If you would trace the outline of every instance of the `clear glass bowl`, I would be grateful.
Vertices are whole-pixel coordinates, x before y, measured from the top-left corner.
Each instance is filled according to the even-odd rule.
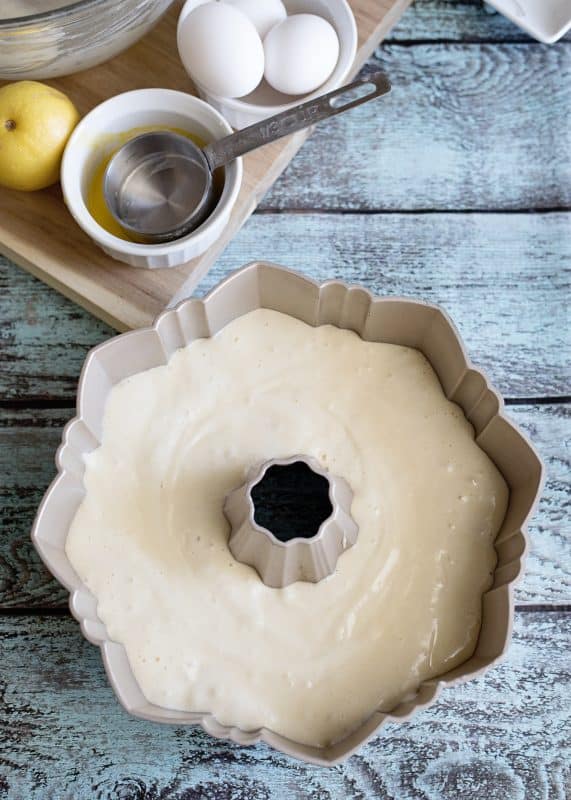
[[[1,0],[0,5],[0,80],[42,79],[71,74],[106,61],[138,41],[158,20],[174,0],[81,0],[74,2],[67,0]]]

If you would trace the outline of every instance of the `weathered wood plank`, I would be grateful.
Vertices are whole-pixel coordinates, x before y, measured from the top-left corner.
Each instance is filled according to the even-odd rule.
[[[0,745],[1,787],[10,798],[161,798],[235,800],[421,800],[466,800],[477,797],[511,800],[564,800],[571,786],[569,767],[571,762],[568,651],[571,640],[571,615],[561,613],[517,614],[513,644],[504,663],[478,680],[445,691],[435,705],[401,726],[392,725],[345,764],[329,770],[302,765],[259,745],[245,749],[213,739],[197,729],[156,725],[131,718],[120,708],[107,684],[98,651],[82,639],[76,622],[68,618],[0,618],[0,639],[3,655],[3,690],[0,702],[0,719],[4,732]]]
[[[35,512],[44,491],[54,474],[53,459],[63,425],[71,415],[71,411],[63,410],[0,412],[0,529],[3,533],[0,539],[0,608],[29,607],[64,607],[67,600],[66,592],[51,577],[39,560],[30,542],[29,533]],[[530,531],[532,546],[524,579],[515,593],[518,604],[571,604],[571,556],[569,552],[571,533],[570,467],[571,405],[510,406],[509,412],[514,421],[530,434],[547,465],[547,485],[539,508],[533,520]]]
[[[566,353],[570,348],[569,313],[563,300],[569,290],[569,268],[571,264],[571,214],[523,215],[492,214],[368,215],[261,214],[253,216],[198,288],[201,294],[232,270],[255,258],[264,258],[304,271],[318,280],[333,278],[364,284],[376,293],[412,295],[443,304],[457,323],[475,362],[488,370],[494,383],[508,398],[568,395],[570,382]],[[79,371],[87,349],[111,335],[112,330],[14,266],[0,259],[0,397],[6,400],[73,400]]]
[[[486,4],[483,0],[416,0],[392,31],[386,41],[391,42],[455,41],[467,43],[477,41],[514,42],[525,42],[534,43],[533,39],[509,20]],[[567,34],[564,40],[571,41],[571,34]]]
[[[567,44],[555,47],[520,45],[453,45],[382,46],[367,68],[383,68],[391,78],[394,90],[382,100],[368,103],[319,127],[262,202],[261,208],[413,210],[424,209],[512,209],[567,208],[571,207],[571,49]]]
[[[114,333],[108,326],[4,258],[0,256],[0,397],[4,400],[64,399],[73,397],[82,363],[88,350]]]

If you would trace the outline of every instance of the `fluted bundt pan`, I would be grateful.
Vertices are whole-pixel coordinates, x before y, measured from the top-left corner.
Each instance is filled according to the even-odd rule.
[[[437,306],[402,298],[374,298],[367,290],[333,281],[319,285],[303,276],[271,264],[256,262],[229,276],[204,299],[190,299],[160,315],[152,327],[121,335],[91,350],[86,360],[78,387],[77,416],[66,426],[56,460],[58,475],[42,501],[33,528],[32,539],[44,563],[70,592],[70,607],[86,639],[100,646],[110,683],[124,707],[134,715],[154,721],[182,724],[199,724],[209,733],[247,746],[261,740],[283,752],[312,763],[329,765],[342,761],[379,730],[385,722],[402,720],[434,700],[441,688],[479,674],[503,657],[510,640],[513,616],[513,585],[520,576],[527,547],[526,526],[542,485],[542,465],[530,443],[504,413],[502,398],[489,384],[485,375],[471,364],[459,336],[448,316]],[[66,534],[84,495],[84,456],[100,445],[105,401],[113,386],[131,375],[166,363],[173,353],[198,338],[211,337],[232,320],[260,307],[288,314],[313,326],[330,324],[357,332],[364,340],[416,347],[427,357],[438,376],[446,397],[460,406],[474,429],[477,443],[495,463],[510,488],[509,507],[495,543],[498,559],[492,587],[483,595],[481,629],[475,652],[466,662],[447,673],[422,683],[414,696],[389,711],[372,709],[370,717],[352,734],[325,748],[302,745],[266,729],[248,731],[222,725],[210,713],[177,711],[148,703],[136,682],[122,644],[112,641],[97,614],[97,601],[74,571],[65,553]],[[255,566],[270,581],[272,571],[241,550],[237,532],[232,551]],[[347,516],[350,503],[333,489],[330,502]],[[251,522],[249,514],[235,512],[232,501],[226,510],[238,526]],[[323,568],[330,569],[335,555],[343,559],[340,527],[335,534],[335,551]],[[292,579],[295,573],[282,566],[274,572]],[[345,532],[351,531],[345,515]]]

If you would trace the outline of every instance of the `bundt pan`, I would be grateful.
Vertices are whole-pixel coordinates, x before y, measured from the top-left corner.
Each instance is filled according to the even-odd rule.
[[[228,277],[203,299],[190,299],[160,315],[152,327],[120,335],[92,350],[86,358],[78,387],[77,416],[66,426],[56,458],[58,474],[41,503],[32,532],[33,543],[50,571],[70,591],[70,608],[86,638],[100,647],[108,678],[121,704],[133,715],[156,722],[200,725],[208,733],[246,746],[261,741],[289,755],[314,764],[332,765],[346,758],[379,731],[386,722],[403,721],[435,699],[441,688],[477,676],[503,657],[510,639],[513,617],[513,586],[521,573],[527,547],[526,525],[540,493],[543,466],[529,442],[504,415],[503,401],[482,372],[472,367],[453,323],[441,309],[427,303],[401,298],[375,298],[366,290],[333,281],[319,285],[301,275],[268,263],[253,263]],[[473,656],[455,669],[422,683],[414,696],[390,710],[373,710],[369,718],[349,736],[325,748],[303,745],[266,729],[247,731],[222,725],[209,713],[177,712],[147,702],[133,675],[123,646],[111,640],[97,614],[97,602],[70,565],[64,550],[68,530],[84,494],[84,455],[100,445],[105,400],[113,385],[134,374],[166,363],[173,353],[198,338],[211,337],[232,320],[257,308],[275,309],[314,326],[330,324],[357,332],[364,340],[392,343],[417,348],[425,355],[437,373],[446,397],[460,406],[475,430],[476,441],[499,468],[510,490],[509,505],[495,544],[498,558],[492,587],[483,595],[481,632]]]

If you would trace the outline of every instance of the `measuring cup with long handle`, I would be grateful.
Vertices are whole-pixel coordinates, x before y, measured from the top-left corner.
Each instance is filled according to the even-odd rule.
[[[197,228],[213,210],[216,200],[213,172],[244,154],[356,107],[390,91],[389,79],[382,73],[372,73],[315,99],[301,104],[200,148],[187,137],[167,131],[150,132],[136,137],[125,144],[112,158],[105,173],[104,192],[107,204],[120,225],[134,238],[149,243],[168,241],[182,236]]]

